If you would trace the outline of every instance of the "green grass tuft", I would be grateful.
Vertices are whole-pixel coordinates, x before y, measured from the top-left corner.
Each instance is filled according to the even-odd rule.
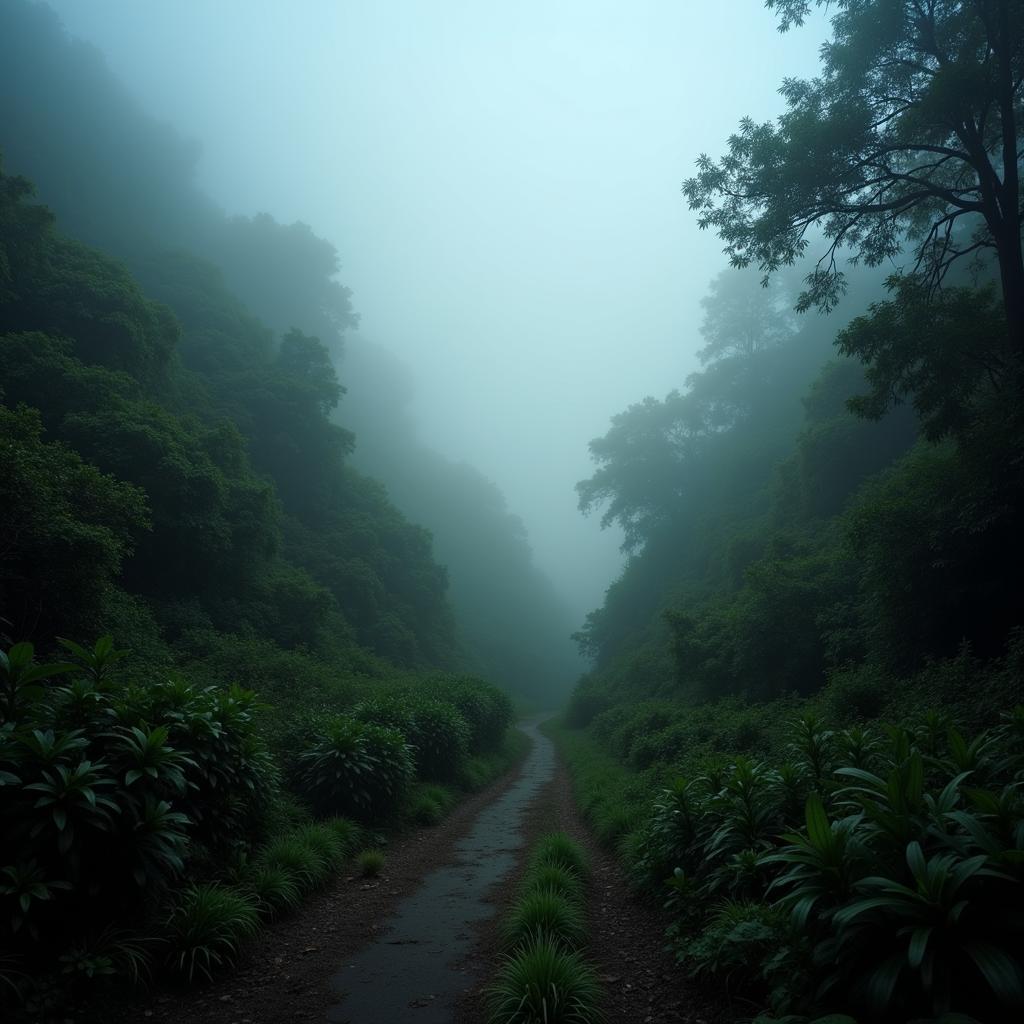
[[[258,931],[259,919],[255,900],[241,889],[215,884],[207,884],[189,887],[169,915],[167,921],[167,937],[170,948],[166,961],[168,969],[192,983],[199,974],[209,979],[217,969],[231,966],[244,942]]]
[[[363,877],[371,878],[376,877],[381,873],[385,864],[386,860],[384,853],[380,850],[376,849],[369,849],[363,851],[357,856],[356,861],[359,870]]]
[[[365,839],[365,830],[356,822],[347,818],[337,816],[325,819],[321,824],[333,831],[341,844],[345,857],[351,856],[362,844]]]
[[[259,853],[258,862],[272,867],[283,868],[291,874],[302,893],[306,893],[316,887],[323,876],[323,862],[314,849],[293,835],[276,838]]]
[[[553,891],[559,893],[576,906],[583,907],[585,897],[583,882],[577,873],[554,863],[541,863],[530,868],[525,874],[520,887],[520,895],[524,896],[533,891]]]
[[[488,1024],[599,1024],[605,1019],[600,1010],[601,989],[594,971],[575,953],[545,939],[536,939],[506,959],[489,994]]]
[[[546,835],[536,843],[530,859],[530,869],[549,864],[558,866],[574,872],[582,879],[589,877],[589,865],[583,850],[566,833],[559,832]]]
[[[571,950],[579,949],[586,940],[586,928],[582,909],[569,898],[553,889],[540,888],[532,890],[523,895],[509,911],[502,925],[502,937],[506,947],[524,946],[537,939],[542,938]]]
[[[252,894],[261,913],[267,917],[272,917],[282,912],[294,909],[301,902],[301,891],[291,871],[278,864],[256,863],[248,869],[240,880],[240,887]]]

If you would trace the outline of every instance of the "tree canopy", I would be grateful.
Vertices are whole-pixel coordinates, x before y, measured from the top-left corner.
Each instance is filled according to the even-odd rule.
[[[1024,77],[1024,4],[1015,0],[814,0],[813,6],[834,7],[832,39],[822,47],[822,72],[812,80],[786,78],[781,90],[789,109],[773,124],[744,119],[719,161],[703,154],[683,190],[702,227],[716,229],[734,266],[756,265],[767,275],[800,259],[818,230],[829,240],[799,299],[799,308],[832,307],[845,286],[840,250],[872,266],[899,260],[909,245],[913,270],[932,288],[940,285],[953,264],[975,252],[992,251],[997,259],[1006,315],[1018,352],[1024,347],[1024,261],[1021,250],[1020,157],[1021,82]],[[812,0],[766,0],[779,13],[782,30],[802,23],[812,7]]]

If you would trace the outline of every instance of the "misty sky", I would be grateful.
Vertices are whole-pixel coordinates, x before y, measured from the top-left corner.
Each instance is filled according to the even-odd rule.
[[[573,484],[591,472],[586,442],[606,431],[610,416],[648,394],[663,396],[695,367],[701,294],[724,262],[717,238],[700,233],[678,190],[701,149],[718,155],[741,115],[767,118],[782,110],[777,88],[783,76],[814,74],[823,23],[781,36],[760,0],[618,2],[535,0],[50,0],[72,33],[95,42],[146,109],[202,143],[199,183],[229,212],[305,221],[338,248],[363,326],[348,344],[370,337],[398,353],[414,372],[419,393],[414,410],[424,441],[451,457],[472,462],[499,485],[529,530],[536,557],[578,614],[598,605],[619,564],[617,535],[578,515]]]

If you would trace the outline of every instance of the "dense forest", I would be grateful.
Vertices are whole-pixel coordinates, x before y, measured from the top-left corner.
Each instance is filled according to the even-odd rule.
[[[66,36],[53,13],[38,5],[4,4],[2,39],[3,151],[8,170],[29,177],[37,195],[59,218],[59,231],[122,260],[146,298],[165,304],[177,321],[176,359],[186,373],[175,386],[185,410],[230,421],[244,434],[255,474],[272,477],[282,513],[280,555],[332,595],[361,646],[401,666],[466,668],[502,682],[529,703],[552,706],[580,666],[567,637],[573,625],[550,584],[532,563],[528,541],[497,489],[471,467],[456,467],[418,445],[390,379],[371,369],[352,416],[345,396],[346,364],[346,335],[359,325],[350,292],[334,278],[339,268],[336,250],[304,224],[280,225],[269,215],[226,218],[193,184],[194,149],[139,109],[94,50]],[[315,616],[284,644],[312,643],[328,605],[302,590],[291,575],[296,612]],[[305,399],[255,370],[261,361],[280,369],[293,385],[306,375]],[[338,467],[339,481],[327,484],[320,469],[326,462]],[[354,357],[357,367],[374,367],[372,352]],[[295,347],[290,366],[280,362],[287,347]],[[239,562],[254,570],[249,554],[238,551]],[[218,625],[246,623],[230,613]]]
[[[354,861],[366,879],[382,871],[388,841],[415,827],[437,825],[460,799],[505,774],[527,748],[515,714],[565,707],[546,723],[590,831],[630,879],[629,898],[655,917],[677,970],[724,1021],[770,1024],[1000,1024],[1024,1010],[1024,540],[1024,249],[1021,244],[1024,5],[1016,1],[767,0],[786,32],[826,7],[832,30],[814,78],[783,81],[784,114],[770,122],[742,121],[720,157],[701,156],[679,199],[722,244],[730,265],[711,277],[692,338],[700,367],[620,411],[590,447],[593,474],[576,484],[580,511],[622,531],[625,567],[581,625],[533,557],[526,529],[488,474],[422,443],[409,410],[416,382],[388,348],[365,338],[334,247],[305,224],[226,214],[196,186],[197,149],[143,111],[94,49],[70,36],[43,3],[0,1],[0,888],[0,1010],[24,1020],[97,1019],[150,985],[190,986],[230,970],[258,930],[284,918]],[[582,848],[559,833],[534,840],[503,918],[503,952],[488,1013],[493,1024],[597,1022],[610,973],[587,964],[588,924],[612,885],[595,886]]]
[[[1007,1020],[1021,1007],[1022,717],[1021,515],[1024,501],[1019,182],[1023,10],[1016,4],[878,4],[838,3],[819,79],[785,81],[786,113],[774,124],[742,123],[719,161],[704,156],[683,191],[702,226],[718,232],[734,265],[714,279],[704,301],[699,370],[663,399],[648,397],[618,415],[590,448],[596,471],[577,486],[581,507],[623,527],[628,564],[577,637],[594,664],[572,694],[565,740],[588,815],[646,891],[668,894],[669,932],[683,970],[768,1009],[762,1020],[908,1020]],[[798,25],[811,5],[779,1],[783,28]]]

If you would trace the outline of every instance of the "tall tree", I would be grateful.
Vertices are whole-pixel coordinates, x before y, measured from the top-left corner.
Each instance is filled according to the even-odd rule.
[[[805,254],[812,230],[822,230],[829,241],[799,300],[798,308],[832,307],[845,287],[839,254],[844,247],[871,266],[896,257],[910,244],[916,272],[931,289],[940,285],[951,265],[972,253],[991,249],[997,259],[1006,316],[1016,351],[1024,351],[1024,258],[1021,246],[1020,129],[1024,64],[1024,0],[766,0],[767,7],[779,10],[781,30],[802,23],[813,6],[834,7],[833,39],[823,47],[821,75],[811,80],[786,79],[781,90],[789,109],[773,124],[744,119],[720,161],[701,155],[696,173],[682,188],[702,227],[717,229],[735,266],[756,265],[768,275]]]

